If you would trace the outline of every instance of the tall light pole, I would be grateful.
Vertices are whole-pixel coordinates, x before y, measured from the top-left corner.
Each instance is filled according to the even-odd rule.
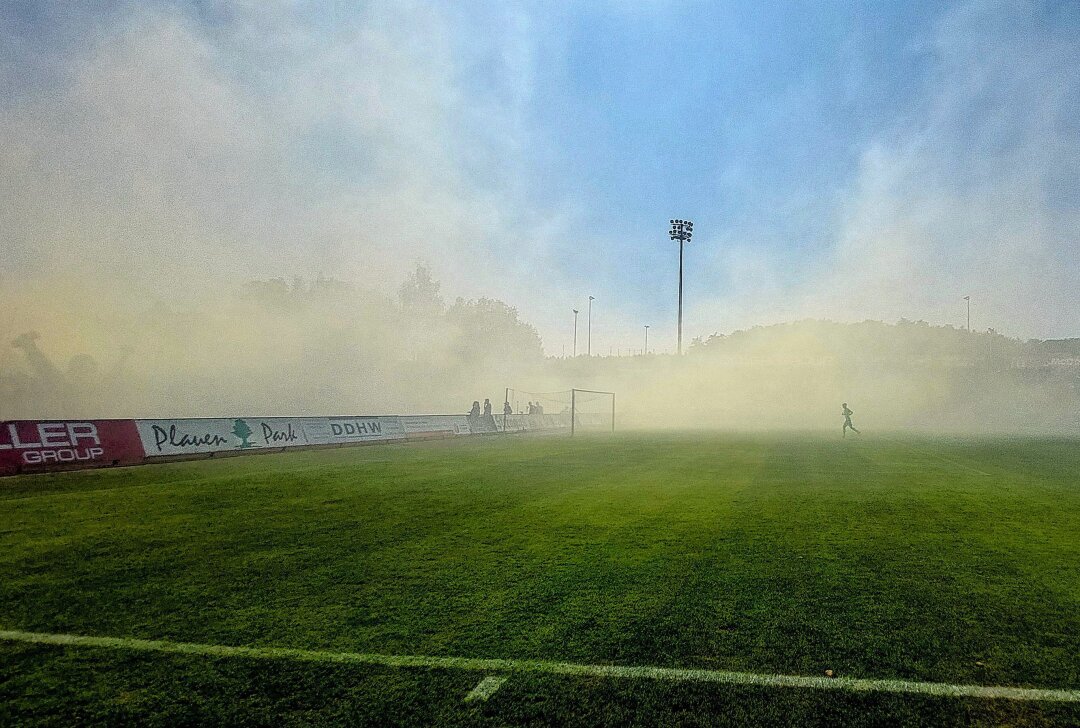
[[[645,332],[644,355],[648,356],[648,335],[649,325],[645,325],[644,328]]]
[[[573,355],[576,359],[577,333],[577,319],[579,311],[576,309],[572,309],[574,316],[574,326],[573,349]]]
[[[591,356],[591,315],[592,301],[594,300],[594,296],[590,295],[588,298],[589,303],[588,306],[588,332],[587,339],[588,355]]]
[[[971,330],[971,316],[970,301],[970,297],[971,296],[967,295],[962,298],[966,301],[967,307],[967,330],[970,334]]]
[[[682,352],[682,313],[683,291],[683,248],[685,243],[689,242],[692,237],[693,225],[692,221],[671,219],[670,240],[678,240],[680,244],[679,267],[678,304],[678,345],[677,351],[680,356]]]

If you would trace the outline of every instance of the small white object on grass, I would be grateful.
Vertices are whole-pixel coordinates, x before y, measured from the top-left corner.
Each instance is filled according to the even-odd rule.
[[[485,701],[491,697],[507,680],[507,676],[485,676],[477,685],[465,698],[465,702],[481,701]]]

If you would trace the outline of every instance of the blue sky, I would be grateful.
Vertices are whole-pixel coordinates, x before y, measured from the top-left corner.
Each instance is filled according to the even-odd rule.
[[[599,351],[637,346],[643,324],[660,350],[674,346],[676,251],[666,235],[668,217],[691,217],[697,233],[687,252],[687,337],[805,317],[961,322],[963,295],[971,294],[982,325],[1020,336],[1077,336],[1080,103],[1080,5],[1068,2],[616,2],[174,2],[128,3],[15,2],[0,8],[0,129],[10,141],[2,155],[6,283],[52,275],[59,269],[153,280],[156,290],[189,290],[195,280],[326,274],[389,288],[418,260],[431,264],[450,296],[494,295],[518,307],[540,330],[550,354],[569,346],[570,309],[597,295],[594,341]]]
[[[852,11],[850,2],[789,11],[791,3],[729,5],[690,2],[639,13],[585,12],[569,16],[563,44],[545,49],[556,72],[539,83],[538,129],[544,145],[555,150],[538,171],[545,189],[563,189],[588,203],[587,225],[612,230],[622,274],[628,281],[670,259],[671,245],[664,245],[665,218],[670,215],[695,217],[700,240],[724,230],[762,237],[761,243],[796,263],[828,244],[836,201],[856,171],[862,148],[904,114],[927,67],[914,41],[932,22],[932,14],[905,2],[878,14]],[[714,258],[693,250],[696,265],[715,263]],[[784,275],[798,280],[801,268],[794,264]],[[783,214],[793,203],[801,208],[796,215]]]

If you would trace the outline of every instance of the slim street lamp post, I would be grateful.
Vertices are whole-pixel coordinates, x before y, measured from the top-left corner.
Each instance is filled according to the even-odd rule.
[[[688,220],[680,220],[672,219],[669,233],[671,240],[678,240],[680,244],[679,263],[678,306],[678,354],[682,355],[682,314],[683,292],[683,248],[685,243],[689,242],[692,237],[693,227],[693,222]]]
[[[591,356],[591,314],[592,302],[595,297],[591,295],[588,298],[589,303],[588,306],[588,334],[587,339],[588,355]]]
[[[576,354],[577,339],[577,319],[579,311],[576,309],[572,309],[574,316],[574,326],[573,349],[573,355],[576,359],[577,353]]]
[[[647,356],[648,354],[648,335],[649,325],[645,325],[644,328],[645,332],[644,355]]]
[[[970,334],[971,331],[971,318],[970,297],[971,296],[967,295],[962,298],[966,301],[967,307],[967,329]]]

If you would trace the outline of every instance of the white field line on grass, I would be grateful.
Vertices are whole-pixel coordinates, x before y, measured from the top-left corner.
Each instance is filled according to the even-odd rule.
[[[883,439],[906,448],[915,453],[922,456],[928,456],[946,464],[965,469],[980,475],[987,477],[995,477],[990,473],[982,470],[962,461],[947,457],[938,453],[923,450],[905,442],[886,436],[878,436]]]
[[[715,683],[762,687],[783,687],[868,692],[908,693],[934,696],[1029,701],[1080,702],[1080,689],[1047,689],[970,685],[883,679],[836,678],[642,666],[596,665],[534,660],[369,654],[286,648],[229,646],[122,638],[0,630],[0,641],[54,645],[257,659],[279,659],[317,662],[363,664],[381,666],[478,671],[494,673],[529,673],[627,679],[645,679],[676,682]]]

